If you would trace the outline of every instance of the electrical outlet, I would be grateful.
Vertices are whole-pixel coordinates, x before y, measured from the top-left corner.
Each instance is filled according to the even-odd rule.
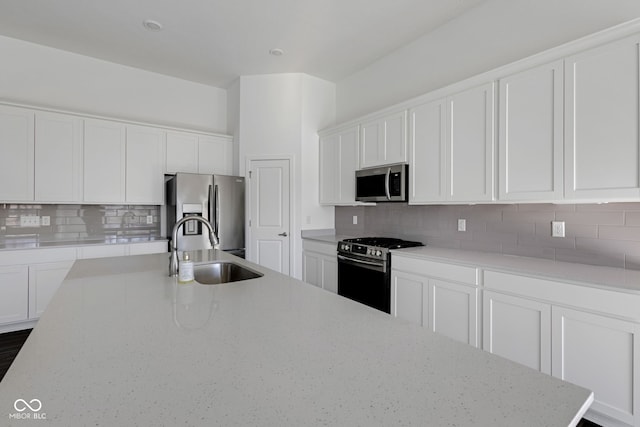
[[[20,218],[20,226],[23,227],[39,227],[40,225],[40,217],[36,215],[21,215]]]
[[[463,232],[466,231],[466,219],[458,219],[458,227],[457,227],[459,232]]]
[[[358,217],[359,216],[355,215],[353,217],[353,224],[356,225],[358,224]]]
[[[565,222],[563,221],[553,221],[551,222],[552,228],[551,226],[552,230],[551,233],[552,237],[565,237]]]
[[[147,215],[146,218],[146,223],[149,224],[153,224],[153,216],[151,215]]]
[[[44,226],[50,226],[50,216],[42,216],[41,219],[41,225]]]

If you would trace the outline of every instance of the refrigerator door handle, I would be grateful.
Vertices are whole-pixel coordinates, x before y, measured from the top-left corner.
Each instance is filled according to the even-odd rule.
[[[218,185],[214,185],[214,192],[215,196],[214,200],[215,212],[215,218],[214,231],[216,235],[216,236],[219,240],[219,208],[220,210],[219,201],[219,194]]]

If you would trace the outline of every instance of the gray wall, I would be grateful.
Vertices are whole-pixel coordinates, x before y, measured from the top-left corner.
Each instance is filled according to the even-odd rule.
[[[157,238],[161,236],[160,227],[160,206],[102,205],[74,205],[0,204],[0,247],[29,247],[39,243],[60,242],[102,241],[110,243],[129,240]],[[22,215],[50,216],[50,226],[32,227],[20,227],[20,219]],[[153,216],[153,224],[146,224],[147,215]]]
[[[543,258],[555,260],[634,269],[640,269],[640,203],[625,203],[570,205],[536,204],[491,205],[416,206],[388,203],[369,207],[336,207],[335,220],[336,232],[340,234],[394,237],[420,241],[431,246],[482,251]],[[551,220],[563,220],[566,225],[566,238],[551,237]],[[467,220],[467,232],[457,232],[457,221],[460,217]],[[358,225],[352,225],[353,215],[358,215]]]

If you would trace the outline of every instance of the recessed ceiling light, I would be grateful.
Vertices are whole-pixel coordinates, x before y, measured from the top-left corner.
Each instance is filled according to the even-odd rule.
[[[154,31],[161,31],[163,27],[162,24],[156,21],[152,20],[145,20],[144,22],[143,20],[143,25],[147,30]]]
[[[281,56],[284,54],[284,50],[279,48],[274,48],[269,50],[269,54],[275,56]]]

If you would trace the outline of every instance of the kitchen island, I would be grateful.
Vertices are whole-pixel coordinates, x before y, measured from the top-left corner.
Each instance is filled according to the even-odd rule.
[[[40,425],[45,417],[48,425],[140,425],[247,425],[276,426],[325,425],[356,426],[391,425],[442,426],[575,426],[594,399],[590,391],[448,339],[358,303],[218,251],[191,252],[194,263],[228,259],[265,274],[261,278],[220,285],[181,284],[167,276],[168,256],[162,254],[77,261],[0,385],[0,413],[1,425]],[[17,399],[32,403],[30,409]]]

